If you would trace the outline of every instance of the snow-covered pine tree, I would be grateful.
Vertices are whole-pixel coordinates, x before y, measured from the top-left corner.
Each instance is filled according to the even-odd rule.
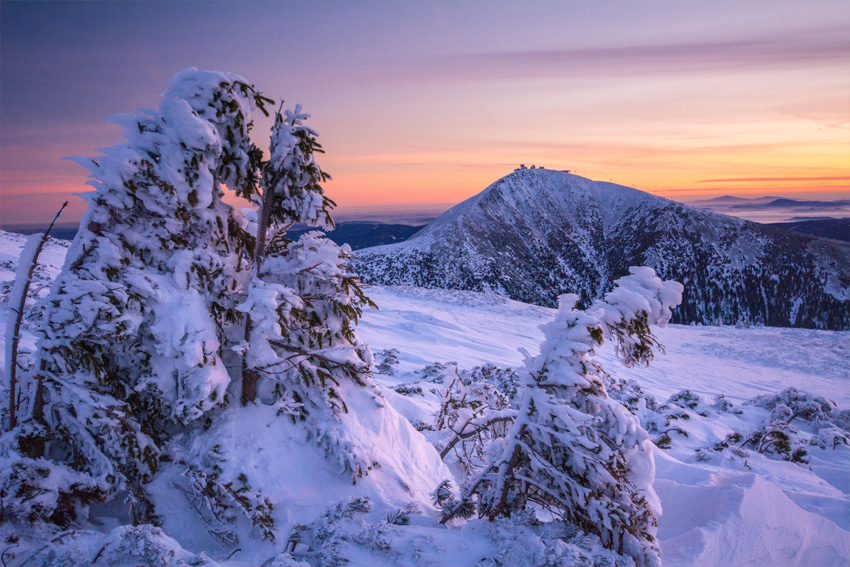
[[[302,124],[310,115],[302,113],[300,105],[277,115],[271,137],[270,157],[264,168],[254,261],[255,274],[249,288],[247,301],[238,308],[248,316],[243,384],[243,403],[259,400],[279,405],[280,411],[306,424],[310,436],[348,472],[356,477],[365,473],[373,464],[369,458],[353,448],[356,444],[338,424],[347,411],[345,392],[349,386],[371,386],[371,352],[358,340],[354,327],[363,307],[372,304],[361,291],[357,276],[347,269],[348,246],[341,247],[317,232],[307,232],[297,242],[285,238],[286,231],[296,223],[326,228],[333,226],[329,212],[334,205],[323,193],[321,185],[328,177],[316,164],[314,154],[321,151],[316,132]]]
[[[526,359],[517,416],[507,436],[492,445],[490,462],[467,482],[458,501],[449,503],[443,521],[470,510],[469,505],[477,498],[478,515],[492,519],[525,510],[531,504],[584,531],[598,536],[604,546],[633,558],[638,566],[660,566],[659,549],[656,540],[656,501],[652,487],[654,465],[649,448],[649,439],[636,417],[622,405],[606,395],[606,373],[593,358],[594,350],[614,331],[620,357],[628,364],[649,359],[644,347],[650,343],[649,325],[664,325],[670,319],[670,310],[681,302],[682,286],[676,282],[662,282],[650,268],[631,268],[632,274],[616,281],[614,290],[593,306],[591,314],[575,309],[578,295],[562,295],[556,320],[542,327],[545,337],[539,356]]]
[[[73,158],[91,172],[93,191],[85,196],[90,206],[50,295],[39,349],[40,365],[30,419],[17,434],[22,451],[35,459],[30,464],[35,468],[49,466],[44,456],[87,476],[102,496],[129,489],[133,521],[151,521],[152,512],[142,486],[157,470],[160,448],[171,427],[186,426],[224,402],[230,378],[222,359],[222,326],[235,305],[231,294],[238,276],[241,239],[230,207],[222,203],[222,182],[246,195],[258,179],[261,154],[249,140],[250,112],[269,101],[238,75],[188,69],[173,78],[158,110],[117,116],[112,121],[124,127],[125,142],[107,149],[97,158]],[[63,498],[72,500],[83,492],[68,486]]]

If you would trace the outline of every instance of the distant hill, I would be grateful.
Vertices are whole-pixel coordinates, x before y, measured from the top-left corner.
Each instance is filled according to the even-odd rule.
[[[54,227],[51,231],[50,236],[59,240],[63,240],[72,241],[78,231],[78,227]],[[8,232],[26,235],[37,233],[43,233],[46,229],[46,227],[42,226],[41,227],[23,228],[17,228],[13,230],[9,230]]]
[[[742,321],[758,324],[828,329],[850,329],[850,246],[844,243],[784,231],[736,218],[704,211],[626,187],[583,178],[563,172],[539,169],[517,171],[497,181],[481,193],[451,209],[406,242],[360,250],[354,267],[364,280],[378,283],[495,292],[513,299],[548,306],[555,306],[559,293],[577,292],[585,303],[604,294],[633,265],[650,265],[665,279],[676,279],[685,285],[684,302],[674,315],[676,322],[735,324]]]
[[[729,195],[710,199],[690,201],[685,204],[699,209],[721,214],[725,214],[761,223],[781,223],[806,220],[817,220],[829,218],[845,218],[850,217],[850,200],[846,199],[830,200],[802,200],[771,196],[752,198],[743,198]]]
[[[816,210],[821,209],[832,210],[838,208],[845,208],[850,206],[850,200],[820,201],[814,201],[810,200],[806,201],[784,198],[778,198],[766,202],[758,201],[754,203],[737,204],[733,206],[734,209],[767,208],[781,208],[785,209],[792,208],[805,208],[809,210]]]
[[[781,198],[779,197],[771,196],[767,196],[755,198],[749,198],[727,195],[726,195],[713,198],[688,202],[689,205],[699,207],[709,205],[734,205],[752,203],[767,203]]]
[[[363,221],[337,222],[335,230],[326,232],[327,237],[338,244],[349,244],[353,250],[399,242],[406,240],[421,230],[424,226],[412,226],[400,224],[386,224],[378,222]],[[288,237],[296,239],[303,233],[317,229],[309,227],[295,227],[287,232]]]
[[[376,221],[345,221],[336,223],[335,230],[327,232],[327,237],[340,245],[346,243],[351,246],[352,250],[404,241],[412,236],[424,227],[424,225],[414,226],[402,224],[389,224]],[[54,228],[51,232],[51,236],[56,239],[72,241],[77,233],[78,228]],[[317,229],[304,226],[297,226],[286,233],[291,238],[297,238],[303,233]],[[39,228],[19,229],[12,232],[20,234],[30,234],[44,231],[44,227]]]
[[[846,242],[850,241],[850,218],[843,218],[839,219],[823,219],[794,222],[780,223],[772,223],[765,225],[786,231],[791,231],[821,238],[828,238]]]

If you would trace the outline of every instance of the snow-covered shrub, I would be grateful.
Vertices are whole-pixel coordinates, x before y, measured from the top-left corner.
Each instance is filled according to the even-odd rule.
[[[484,383],[492,384],[496,389],[510,401],[515,400],[519,389],[517,371],[509,367],[503,367],[490,363],[483,365],[460,371],[459,374],[465,384]]]
[[[847,428],[833,427],[823,427],[818,429],[816,435],[810,440],[810,444],[825,449],[835,449],[840,446],[850,446],[850,432]]]
[[[102,499],[107,487],[97,484],[95,480],[66,466],[43,459],[32,459],[10,450],[9,443],[14,441],[11,435],[6,434],[2,441],[3,446],[0,450],[0,523],[17,519],[31,523],[46,521],[65,527],[77,520],[79,512],[78,507]]]
[[[635,380],[618,378],[609,375],[606,384],[606,388],[609,395],[627,407],[633,413],[640,417],[643,425],[644,419],[641,415],[646,412],[656,412],[662,404],[653,396],[645,392],[641,386]]]
[[[475,514],[476,510],[475,504],[470,500],[459,501],[455,492],[453,483],[447,479],[442,481],[432,493],[432,500],[434,505],[442,511],[444,518],[459,518],[466,519],[471,517]]]
[[[263,563],[260,567],[312,567],[310,564],[296,559],[288,552],[284,552],[279,554]]]
[[[458,373],[457,362],[447,362],[445,363],[436,362],[427,365],[417,372],[421,377],[419,380],[426,382],[437,384],[443,384],[453,379]]]
[[[400,352],[396,349],[392,348],[390,349],[384,349],[380,352],[375,354],[376,363],[374,373],[379,374],[383,374],[389,376],[395,376],[395,366],[397,366],[399,362],[397,356]]]
[[[833,449],[840,445],[847,445],[850,438],[850,429],[841,427],[840,417],[832,415],[835,403],[820,396],[798,391],[796,388],[788,388],[775,395],[762,395],[750,400],[747,404],[771,410],[770,417],[755,431],[751,433],[741,445],[759,452],[776,454],[785,460],[804,464],[808,462],[808,452],[806,447],[812,444]]]
[[[239,540],[236,527],[241,517],[249,521],[255,533],[263,539],[274,541],[273,505],[269,499],[251,487],[248,477],[242,471],[233,478],[224,478],[223,473],[227,465],[218,444],[201,454],[191,455],[183,476],[186,481],[184,485],[174,484],[177,489],[183,491],[192,506],[207,527],[207,531],[216,539],[223,543],[234,544]]]
[[[349,563],[344,553],[343,546],[359,533],[360,541],[373,548],[379,544],[370,545],[371,541],[382,540],[381,534],[373,530],[371,534],[363,533],[363,523],[359,517],[371,511],[373,505],[369,498],[352,498],[333,507],[310,525],[295,525],[291,531],[285,548],[292,558],[330,567],[337,567]]]
[[[715,411],[722,413],[729,413],[735,415],[739,415],[743,413],[741,409],[738,408],[729,400],[722,394],[720,394],[715,397],[715,401],[712,407]]]
[[[710,406],[703,402],[698,395],[688,390],[683,390],[674,394],[666,401],[662,403],[653,396],[645,393],[637,383],[632,380],[627,380],[611,378],[606,384],[609,394],[622,403],[639,418],[642,427],[654,437],[653,441],[659,448],[669,449],[675,437],[689,437],[688,433],[684,428],[684,423],[691,420],[693,416],[706,417],[722,412],[736,414],[741,414],[731,402],[720,396],[714,405]]]
[[[616,281],[616,288],[587,312],[576,310],[577,295],[562,296],[559,312],[554,321],[541,327],[546,335],[539,356],[528,359],[520,373],[521,387],[516,405],[516,416],[507,435],[489,444],[487,464],[463,485],[460,497],[452,507],[445,506],[444,523],[474,502],[480,516],[495,520],[538,507],[579,530],[598,536],[604,547],[633,558],[638,565],[660,565],[659,550],[655,538],[656,526],[654,493],[651,485],[653,468],[648,436],[637,419],[622,405],[608,397],[605,385],[607,375],[593,358],[594,350],[610,335],[617,342],[617,352],[626,365],[649,361],[655,342],[648,325],[664,325],[681,299],[682,286],[675,282],[661,282],[649,268],[631,268],[631,275]]]
[[[37,565],[41,567],[66,567],[88,565],[115,567],[143,566],[148,567],[217,567],[218,563],[211,560],[203,554],[196,555],[182,548],[177,541],[163,533],[161,529],[148,525],[141,526],[119,526],[107,534],[90,531],[69,531],[61,533],[36,551],[20,558],[19,565]]]
[[[745,455],[747,451],[754,451],[761,454],[774,455],[786,461],[804,464],[809,463],[808,448],[812,446],[828,449],[850,446],[850,427],[845,418],[846,411],[834,412],[835,403],[823,397],[800,391],[793,387],[776,394],[764,394],[747,401],[744,405],[770,410],[769,416],[753,431],[736,431],[727,435],[725,439],[711,447],[714,452],[729,451],[738,456]]]
[[[487,534],[496,547],[496,551],[482,558],[479,565],[490,567],[555,567],[564,566],[601,567],[633,567],[634,561],[629,557],[621,556],[603,546],[598,537],[576,530],[574,526],[560,523],[542,523],[533,518],[519,516],[510,518],[501,518],[491,522]]]
[[[450,462],[456,462],[467,475],[484,465],[484,449],[491,439],[502,437],[507,433],[509,423],[516,414],[510,409],[518,388],[516,371],[489,363],[469,369],[459,370],[455,362],[443,363],[436,362],[418,372],[423,377],[413,382],[394,387],[394,391],[406,395],[423,393],[428,384],[446,384],[441,390],[429,386],[430,391],[439,396],[440,404],[432,423],[424,423],[417,427],[420,431],[427,430],[429,439],[436,447],[444,459],[451,455]]]
[[[833,410],[837,405],[833,402],[822,397],[804,392],[799,392],[796,388],[790,387],[777,394],[773,395],[769,394],[760,395],[748,401],[749,405],[766,408],[775,413],[771,416],[772,421],[782,420],[789,423],[795,419],[799,419],[816,425],[825,421],[831,421]]]
[[[452,451],[458,465],[468,475],[486,465],[485,449],[493,439],[504,437],[508,430],[508,425],[516,417],[516,412],[510,408],[510,400],[493,383],[482,380],[464,380],[456,372],[454,377],[441,394],[441,403],[432,430],[438,432],[445,431],[449,433],[438,446],[441,458],[446,458]]]
[[[402,384],[395,386],[392,388],[395,392],[405,396],[419,395],[423,395],[423,390],[421,385],[417,383],[410,383],[408,384]],[[432,428],[429,424],[428,429]]]

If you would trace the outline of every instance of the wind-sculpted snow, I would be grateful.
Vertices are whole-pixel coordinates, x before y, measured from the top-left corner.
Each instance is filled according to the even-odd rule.
[[[383,284],[493,292],[516,300],[552,307],[563,292],[578,293],[584,306],[608,292],[614,280],[628,273],[628,267],[644,265],[654,268],[662,279],[680,281],[685,287],[683,304],[674,312],[673,323],[748,324],[829,329],[850,329],[850,245],[776,230],[736,218],[706,212],[626,187],[590,180],[559,171],[525,169],[502,178],[481,193],[453,208],[406,242],[357,251],[355,269],[364,281]]]
[[[696,451],[723,441],[731,432],[749,435],[770,420],[773,411],[761,401],[765,395],[785,397],[790,386],[838,402],[832,410],[833,419],[846,414],[850,398],[847,369],[850,352],[848,333],[797,329],[671,326],[656,331],[667,352],[647,366],[619,366],[613,343],[601,347],[597,355],[616,383],[632,380],[645,392],[633,408],[645,427],[667,411],[671,425],[687,434],[670,431],[671,443],[666,449],[653,449],[656,466],[654,487],[664,509],[657,525],[662,562],[666,567],[771,565],[779,567],[818,565],[845,566],[850,558],[850,476],[850,449],[841,443],[807,444],[809,464],[794,463],[768,451],[761,454],[753,444],[700,454]],[[375,352],[391,347],[395,349],[394,373],[378,376],[387,400],[439,445],[445,440],[442,431],[429,432],[423,426],[432,423],[443,391],[454,379],[489,379],[504,392],[528,353],[536,353],[543,335],[540,324],[555,317],[554,311],[470,292],[375,287],[369,293],[382,309],[365,315],[359,331]],[[801,439],[816,439],[809,427],[823,427],[823,418],[811,423],[798,417],[789,424],[800,432]],[[660,444],[663,429],[649,427],[652,440]],[[653,396],[658,400],[654,411],[648,407]],[[608,392],[626,404],[626,396]],[[457,468],[452,454],[446,461]],[[687,400],[680,392],[689,389]]]

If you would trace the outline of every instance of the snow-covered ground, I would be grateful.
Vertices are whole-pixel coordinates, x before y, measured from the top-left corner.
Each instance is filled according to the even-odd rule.
[[[668,449],[655,449],[656,473],[655,487],[663,507],[658,530],[665,566],[846,566],[850,561],[850,449],[839,445],[837,449],[809,447],[809,464],[793,463],[752,451],[701,451],[724,440],[729,433],[753,431],[771,413],[765,408],[744,404],[754,396],[779,393],[789,386],[836,401],[840,410],[850,408],[850,333],[792,329],[670,326],[655,333],[667,349],[647,367],[627,369],[619,363],[610,345],[603,347],[598,358],[606,370],[618,378],[632,379],[661,402],[686,388],[700,397],[700,403],[681,410],[689,417],[676,423],[678,427]],[[459,371],[488,363],[517,368],[527,353],[535,354],[543,337],[538,327],[553,318],[555,311],[512,301],[491,294],[378,286],[366,289],[380,309],[366,312],[357,330],[381,360],[384,348],[398,350],[394,374],[375,374],[386,401],[412,423],[433,421],[440,389],[446,385],[429,379],[423,369],[434,363],[456,362]],[[500,528],[478,520],[448,531],[438,524],[425,499],[406,527],[382,520],[385,510],[376,511],[353,529],[352,543],[344,543],[352,565],[470,566],[496,563],[482,561],[500,548],[519,565],[541,550],[522,547],[534,541],[515,532],[500,536]],[[267,543],[226,556],[194,539],[179,513],[165,520],[165,532],[194,554],[203,551],[221,565],[261,564],[273,551]],[[264,484],[280,483],[282,478],[317,484],[299,455],[292,454],[292,462],[302,464],[279,476],[269,456],[243,455],[244,462],[262,465]],[[288,487],[298,505],[324,509],[322,502],[338,501],[350,481],[326,479],[326,486],[314,486],[310,494]],[[0,231],[0,295],[6,295],[23,239]],[[259,408],[251,435],[269,434],[270,454],[286,452],[280,420],[272,428]],[[39,272],[42,285],[54,276],[67,248],[53,242],[41,258],[49,265]],[[393,443],[410,444],[411,428],[369,424]],[[276,504],[280,519],[308,521],[305,509],[280,510],[286,503]],[[723,394],[736,410],[719,410],[714,397]],[[386,463],[402,448],[384,447]],[[103,541],[87,540],[95,551],[112,536],[102,536]],[[0,301],[0,330],[7,315],[6,305]],[[398,387],[408,382],[421,386],[421,392]],[[372,490],[366,482],[356,492]],[[31,336],[21,346],[32,347]],[[340,525],[353,519],[332,520]]]
[[[706,461],[697,461],[695,450],[714,444],[733,431],[750,430],[764,415],[749,405],[743,415],[712,414],[713,419],[695,419],[682,427],[690,434],[686,439],[676,434],[670,450],[656,449],[656,488],[665,509],[658,526],[665,566],[774,566],[847,565],[850,560],[850,454],[846,448],[831,450],[810,449],[810,465],[801,465],[754,454],[745,459],[719,454]],[[625,368],[617,360],[610,344],[598,354],[603,365],[612,375],[636,380],[644,390],[662,400],[686,388],[709,404],[721,393],[736,405],[760,394],[776,394],[790,386],[836,401],[843,410],[850,406],[850,333],[793,329],[684,326],[672,325],[655,333],[667,349],[647,367]],[[427,396],[402,396],[390,390],[400,382],[419,379],[423,364],[454,361],[462,369],[488,362],[516,368],[523,359],[522,349],[535,354],[543,335],[537,327],[554,316],[555,311],[480,293],[375,286],[367,290],[380,309],[365,314],[359,327],[360,336],[376,351],[397,348],[399,365],[395,376],[377,376],[391,404],[414,421],[434,410],[435,398]]]

